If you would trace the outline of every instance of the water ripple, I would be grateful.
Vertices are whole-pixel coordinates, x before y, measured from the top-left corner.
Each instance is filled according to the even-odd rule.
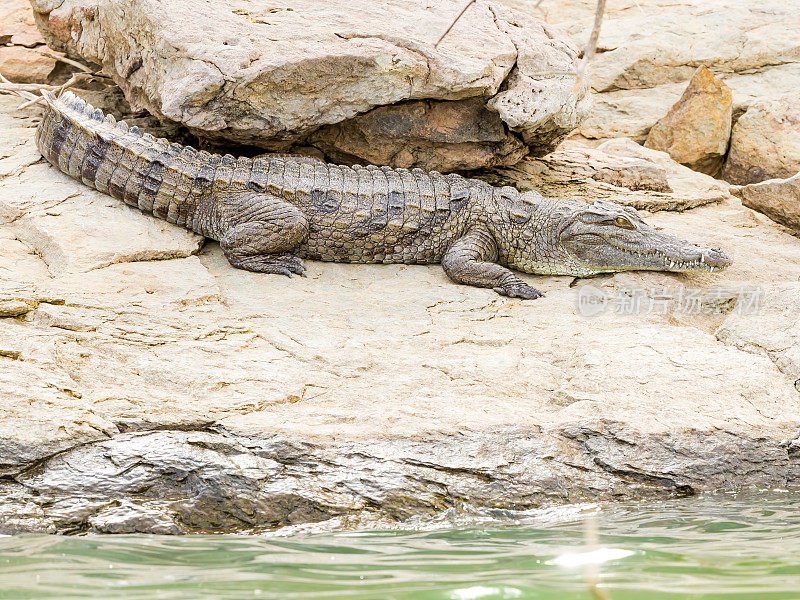
[[[82,537],[28,536],[0,537],[0,600],[76,599],[183,600],[299,599],[490,600],[513,598],[544,600],[592,600],[585,577],[587,565],[597,570],[601,588],[614,600],[712,599],[717,600],[798,600],[800,592],[800,518],[800,493],[745,497],[713,496],[664,502],[568,507],[523,513],[507,511],[442,516],[406,529],[331,533],[283,533],[257,536],[88,536]],[[584,516],[596,510],[599,527],[599,547],[590,550],[584,544]]]

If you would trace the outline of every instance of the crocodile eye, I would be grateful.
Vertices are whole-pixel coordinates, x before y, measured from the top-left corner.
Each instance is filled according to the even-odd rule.
[[[635,229],[634,225],[630,220],[623,216],[617,216],[614,220],[614,225],[622,228],[629,229]]]

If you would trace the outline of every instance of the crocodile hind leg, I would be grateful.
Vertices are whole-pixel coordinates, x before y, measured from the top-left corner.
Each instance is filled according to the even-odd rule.
[[[541,292],[522,281],[510,270],[491,261],[497,260],[497,245],[488,230],[481,227],[471,229],[462,237],[454,242],[443,257],[442,266],[449,277],[456,282],[479,287],[490,288],[502,295],[526,299],[534,299],[543,296]]]
[[[236,195],[231,194],[219,199],[220,204],[230,223],[228,228],[220,239],[220,245],[226,257],[232,266],[249,271],[287,275],[298,274],[303,276],[305,269],[302,259],[292,253],[308,236],[308,223],[302,212],[290,203],[270,195],[244,192]]]

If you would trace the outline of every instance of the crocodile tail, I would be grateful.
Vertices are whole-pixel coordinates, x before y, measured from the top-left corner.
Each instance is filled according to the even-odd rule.
[[[52,164],[68,175],[143,211],[196,231],[195,215],[198,202],[208,194],[214,181],[215,169],[208,169],[209,164],[219,163],[222,159],[188,146],[170,143],[165,139],[155,137],[104,113],[71,92],[66,92],[58,96],[45,90],[46,109],[36,133],[36,144],[42,155]],[[202,169],[204,177],[202,181],[196,180]]]

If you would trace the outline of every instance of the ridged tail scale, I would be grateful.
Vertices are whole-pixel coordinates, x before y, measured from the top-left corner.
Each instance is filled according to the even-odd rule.
[[[57,97],[50,92],[43,92],[48,106],[36,134],[36,144],[43,156],[62,171],[82,182],[157,217],[213,237],[204,223],[194,222],[199,202],[210,197],[213,186],[225,178],[225,184],[230,186],[234,173],[247,186],[253,161],[248,158],[235,159],[228,155],[224,157],[177,144],[153,136],[103,113],[70,92]]]

